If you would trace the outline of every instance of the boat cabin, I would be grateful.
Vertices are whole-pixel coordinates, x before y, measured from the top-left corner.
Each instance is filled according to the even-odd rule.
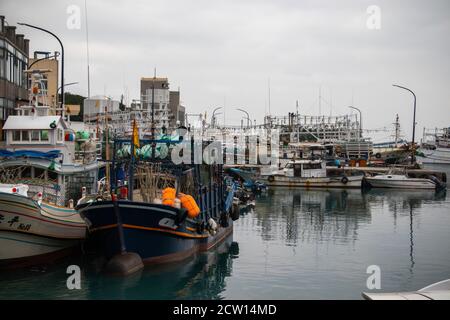
[[[321,160],[295,160],[287,163],[283,170],[284,175],[288,177],[314,178],[323,177],[327,177],[326,168],[326,162]]]

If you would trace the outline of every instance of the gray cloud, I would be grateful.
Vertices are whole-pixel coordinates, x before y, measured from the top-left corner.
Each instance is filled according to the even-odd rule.
[[[395,82],[411,87],[418,94],[418,132],[424,126],[449,126],[450,120],[448,108],[450,72],[449,56],[450,6],[449,1],[296,1],[292,0],[276,1],[161,0],[153,1],[88,1],[92,93],[112,95],[117,98],[126,90],[130,99],[139,97],[139,77],[152,75],[155,66],[159,75],[169,77],[172,89],[181,88],[183,102],[188,106],[188,112],[211,112],[212,107],[226,105],[226,119],[228,123],[239,123],[241,114],[233,111],[234,107],[245,107],[259,122],[268,111],[268,78],[271,84],[271,113],[281,114],[295,110],[295,100],[300,100],[300,112],[315,114],[319,113],[318,98],[319,86],[323,96],[330,104],[322,103],[321,111],[325,114],[340,114],[348,111],[347,106],[352,103],[362,109],[366,127],[374,128],[389,125],[398,112],[405,134],[411,135],[412,99],[407,93],[390,86]],[[22,0],[7,0],[2,3],[2,11],[10,24],[22,21],[48,28],[59,34],[66,45],[66,81],[81,81],[70,89],[86,95],[86,55],[84,21],[84,1],[42,1],[35,3]],[[31,50],[59,50],[55,41],[40,32],[19,27],[31,40]],[[72,4],[80,6],[82,14],[82,27],[79,31],[66,29],[67,6]],[[367,7],[374,4],[381,8],[381,30],[370,30],[366,27]]]

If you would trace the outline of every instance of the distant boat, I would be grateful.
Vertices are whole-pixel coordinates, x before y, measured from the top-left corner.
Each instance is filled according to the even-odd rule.
[[[450,127],[439,130],[438,129],[432,130],[428,130],[424,129],[423,137],[423,141],[420,147],[417,151],[416,155],[416,159],[420,162],[424,164],[450,164]]]
[[[409,292],[402,292],[380,293],[371,293],[363,292],[362,295],[364,299],[369,300],[450,300],[450,278],[433,284],[423,288],[417,291]]]
[[[363,176],[358,174],[354,176],[350,175],[332,176],[327,175],[326,166],[326,161],[322,160],[292,160],[287,163],[284,169],[275,171],[264,177],[267,181],[267,186],[290,187],[301,187],[314,188],[318,187],[327,188],[361,188],[362,184]]]
[[[423,178],[411,178],[406,175],[402,174],[388,174],[384,175],[378,175],[371,177],[367,177],[365,178],[367,182],[371,187],[376,188],[390,188],[413,189],[435,189],[439,186],[438,182],[431,179]]]

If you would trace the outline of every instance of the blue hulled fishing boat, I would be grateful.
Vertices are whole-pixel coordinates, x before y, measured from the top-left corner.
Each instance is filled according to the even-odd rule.
[[[211,249],[233,233],[233,220],[238,219],[239,215],[232,212],[231,208],[236,187],[231,180],[226,180],[221,164],[186,164],[174,165],[170,159],[154,159],[155,149],[162,144],[168,147],[179,142],[170,141],[150,140],[138,142],[153,146],[151,159],[146,159],[136,151],[138,143],[127,140],[115,139],[110,179],[105,185],[104,192],[94,196],[88,196],[79,202],[77,210],[87,223],[89,232],[88,244],[108,260],[107,267],[113,273],[127,274],[141,267],[141,259],[144,264],[153,264],[180,261],[199,252]],[[127,149],[129,153],[119,152]]]

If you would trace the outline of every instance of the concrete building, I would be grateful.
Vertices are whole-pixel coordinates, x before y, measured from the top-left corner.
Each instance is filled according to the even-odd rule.
[[[180,91],[170,91],[169,108],[171,113],[169,125],[171,128],[175,128],[178,125],[183,125],[184,127],[185,117],[185,107],[180,104]]]
[[[85,122],[97,122],[98,120],[102,121],[105,117],[105,113],[107,113],[109,119],[113,119],[115,115],[120,112],[120,101],[110,99],[104,96],[93,96],[85,99],[83,105],[83,116]]]
[[[154,111],[153,115],[156,128],[169,127],[170,113],[169,104],[170,96],[168,79],[156,77],[150,78],[142,78],[141,79],[141,104],[143,116],[146,118],[152,118],[152,107]]]
[[[57,60],[58,52],[53,53],[53,54],[49,52],[35,51],[33,57],[29,59],[29,63],[28,66],[29,70],[46,69],[51,70],[43,75],[44,79],[44,85],[46,88],[46,96],[41,98],[39,102],[42,105],[47,105],[51,107],[50,114],[56,114],[55,110],[58,106],[58,94],[59,82],[58,71],[59,61]]]
[[[143,116],[146,118],[151,118],[152,114],[152,106],[154,106],[154,117],[156,128],[173,128],[177,126],[177,123],[184,126],[184,121],[185,107],[180,105],[180,91],[169,91],[169,83],[167,78],[156,77],[148,78],[143,77],[141,80],[141,102],[140,106],[143,112]]]
[[[5,141],[5,135],[2,129],[7,117],[14,114],[14,109],[21,105],[28,103],[28,83],[27,78],[24,72],[27,68],[29,52],[29,40],[24,38],[24,34],[16,34],[16,26],[8,26],[4,16],[0,16],[0,141]]]

